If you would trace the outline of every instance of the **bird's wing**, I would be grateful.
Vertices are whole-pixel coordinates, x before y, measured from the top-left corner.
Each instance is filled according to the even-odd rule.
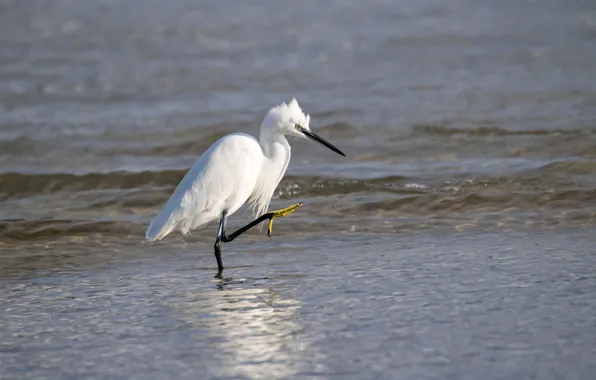
[[[212,220],[219,218],[225,209],[230,215],[243,205],[249,197],[256,183],[263,156],[259,143],[254,137],[243,134],[231,134],[223,137],[210,147],[191,168],[182,180],[162,210],[151,223],[146,234],[147,240],[158,240],[164,237],[172,231],[179,230],[184,234]]]

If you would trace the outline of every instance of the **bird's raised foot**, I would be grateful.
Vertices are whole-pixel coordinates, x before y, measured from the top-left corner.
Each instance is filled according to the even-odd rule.
[[[298,203],[283,209],[277,210],[275,210],[269,213],[270,215],[268,226],[267,234],[270,238],[271,236],[272,226],[274,218],[286,216],[292,213],[299,207],[304,203],[300,202]]]

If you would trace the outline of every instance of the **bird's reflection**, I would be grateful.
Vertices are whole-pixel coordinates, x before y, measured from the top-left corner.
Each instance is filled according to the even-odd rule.
[[[219,280],[216,285],[216,289],[221,291],[225,290],[229,287],[234,285],[236,283],[235,282],[234,278],[230,277],[225,278],[221,277],[215,277],[219,279]]]
[[[200,331],[200,339],[205,341],[196,343],[201,347],[201,359],[208,363],[208,371],[210,375],[229,377],[268,378],[287,378],[298,371],[296,357],[303,348],[295,335],[302,329],[297,314],[300,302],[289,299],[283,299],[267,285],[268,279],[244,279],[225,277],[216,281],[216,287],[213,291],[194,293],[186,293],[183,300],[174,301],[179,318],[192,325],[191,330]]]

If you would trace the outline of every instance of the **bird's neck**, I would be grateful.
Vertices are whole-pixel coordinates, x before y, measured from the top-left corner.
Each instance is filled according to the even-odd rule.
[[[289,152],[290,150],[290,146],[287,140],[283,134],[277,132],[261,131],[259,139],[261,146],[265,155],[270,158],[278,154],[280,148],[283,148],[284,151]]]

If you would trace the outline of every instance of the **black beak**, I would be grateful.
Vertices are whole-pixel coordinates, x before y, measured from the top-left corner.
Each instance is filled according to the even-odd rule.
[[[335,152],[345,157],[345,154],[340,150],[333,145],[322,138],[313,132],[305,129],[301,127],[301,132],[310,139],[320,143]]]

